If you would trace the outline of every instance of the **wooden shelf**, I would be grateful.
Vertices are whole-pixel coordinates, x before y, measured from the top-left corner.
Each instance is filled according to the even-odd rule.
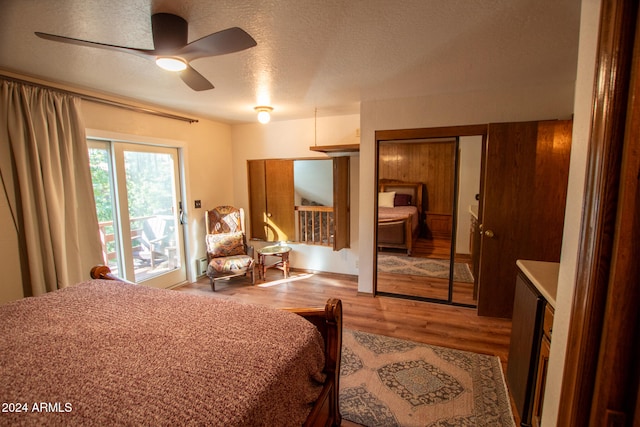
[[[328,155],[340,153],[355,153],[359,152],[359,144],[345,144],[343,145],[336,145],[316,146],[312,146],[308,148],[312,151],[321,152],[328,154]]]

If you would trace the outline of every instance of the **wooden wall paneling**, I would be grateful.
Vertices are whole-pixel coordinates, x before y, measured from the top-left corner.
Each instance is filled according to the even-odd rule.
[[[390,162],[388,157],[389,155],[387,148],[388,144],[380,144],[377,149],[379,158],[376,166],[378,171],[379,179],[383,179],[388,176],[390,176],[389,167]],[[377,182],[377,191],[381,190]]]
[[[428,169],[425,165],[424,152],[425,146],[422,144],[407,144],[398,148],[403,148],[408,154],[404,156],[403,167],[407,173],[406,178],[402,181],[411,182],[425,182],[424,176]]]
[[[383,144],[385,145],[380,145],[379,149],[379,153],[380,159],[377,166],[378,168],[380,178],[382,178],[393,175],[390,169],[391,165],[391,153],[390,151],[391,145],[387,144]]]
[[[389,144],[381,144],[380,149],[379,175],[381,179],[397,180],[407,182],[420,182],[424,184],[423,193],[423,211],[426,212],[425,219],[427,228],[426,237],[451,238],[453,222],[453,212],[455,176],[455,139],[444,141],[406,142],[396,142]]]
[[[403,147],[399,146],[396,146],[390,149],[390,153],[392,153],[391,159],[391,163],[389,171],[397,180],[403,181],[408,179],[408,175],[406,170],[402,170],[406,160],[402,157],[407,155]]]
[[[453,205],[453,192],[455,176],[455,140],[450,142],[396,143],[380,145],[379,179],[397,180],[407,182],[421,182],[425,184],[426,200],[426,210],[441,214],[447,213],[451,214]]]
[[[397,179],[401,181],[408,181],[410,176],[407,169],[408,161],[408,154],[406,151],[406,146],[398,145],[393,151],[395,156],[393,165],[392,169],[395,177],[399,177]]]
[[[426,148],[426,153],[429,157],[429,164],[427,177],[429,190],[429,204],[428,211],[441,214],[452,214],[453,205],[455,170],[455,140],[448,142],[441,142],[429,144]]]
[[[426,201],[426,212],[438,212],[439,199],[439,190],[437,177],[439,173],[438,168],[438,162],[432,157],[429,149],[425,148],[426,153],[424,153],[425,174],[423,178],[425,183]]]
[[[537,129],[537,138],[535,172],[531,199],[534,203],[529,203],[527,208],[530,212],[530,221],[535,224],[545,224],[542,230],[538,227],[529,227],[527,239],[528,245],[522,249],[521,257],[529,259],[536,259],[544,261],[560,261],[562,231],[564,227],[564,220],[571,146],[572,121],[568,121],[547,121],[539,123]]]
[[[444,170],[442,171],[443,185],[443,189],[444,193],[442,199],[443,203],[442,208],[442,212],[447,212],[453,214],[455,192],[456,172],[456,141],[452,141],[445,144],[441,147],[442,163]]]
[[[429,155],[425,151],[425,147],[421,145],[416,147],[416,152],[414,160],[415,166],[415,171],[413,177],[414,181],[410,182],[423,182],[422,195],[422,212],[426,212],[428,209],[428,204],[429,186],[432,185],[429,178],[429,174],[432,167],[429,162]]]
[[[398,162],[398,148],[397,144],[381,144],[379,150],[379,156],[380,158],[378,167],[379,169],[379,175],[380,179],[390,179],[400,180]]]
[[[380,169],[380,178],[395,179],[401,180],[399,171],[400,169],[398,155],[398,146],[395,144],[385,144],[380,146],[380,156],[381,160],[379,165]]]

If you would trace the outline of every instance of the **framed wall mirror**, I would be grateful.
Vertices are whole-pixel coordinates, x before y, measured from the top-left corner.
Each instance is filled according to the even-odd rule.
[[[478,242],[474,237],[481,192],[481,165],[483,136],[432,136],[433,130],[376,131],[376,259],[375,290],[376,294],[475,307],[477,299],[477,270],[474,266],[474,244]]]

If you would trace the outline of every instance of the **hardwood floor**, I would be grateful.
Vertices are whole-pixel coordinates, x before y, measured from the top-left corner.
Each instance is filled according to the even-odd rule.
[[[443,300],[448,300],[449,294],[449,285],[448,280],[408,274],[403,275],[378,272],[377,281],[377,290],[381,292]],[[451,241],[446,239],[432,239],[418,238],[414,243],[411,258],[424,258],[448,260],[451,255]],[[452,302],[474,306],[478,303],[474,297],[474,284],[455,281],[452,284]],[[467,263],[472,271],[470,255],[456,255],[455,263]],[[390,254],[400,256],[406,256],[406,252],[386,249],[378,253]]]
[[[413,247],[413,256],[432,258],[437,259],[449,259],[451,251],[451,241],[447,239],[438,239],[440,238],[427,239],[423,237],[420,237],[415,240]]]
[[[375,297],[357,292],[357,279],[350,276],[326,274],[309,274],[292,270],[291,278],[284,280],[279,270],[267,270],[267,282],[258,281],[253,287],[246,278],[236,278],[216,284],[216,292],[211,291],[208,278],[200,278],[198,282],[179,286],[175,290],[213,297],[266,305],[278,308],[289,307],[323,306],[328,298],[334,297],[342,299],[344,318],[344,327],[447,347],[499,356],[504,366],[507,359],[511,327],[510,319],[478,317],[474,309],[387,297]]]
[[[266,282],[257,281],[253,287],[247,278],[236,278],[216,284],[216,293],[211,290],[208,278],[204,277],[194,283],[178,286],[175,290],[216,298],[229,299],[279,308],[288,307],[322,307],[328,298],[334,297],[342,299],[344,328],[352,329],[462,350],[499,356],[505,373],[510,339],[511,321],[507,319],[478,317],[475,309],[388,297],[376,297],[366,294],[358,294],[356,277],[328,274],[311,274],[292,270],[290,279],[283,279],[281,271],[268,269]],[[344,421],[342,426],[353,426],[357,424]]]

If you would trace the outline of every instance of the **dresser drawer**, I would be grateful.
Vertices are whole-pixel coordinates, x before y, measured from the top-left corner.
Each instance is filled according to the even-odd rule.
[[[554,317],[554,311],[552,307],[548,304],[546,304],[545,307],[543,322],[543,333],[551,342],[552,329]]]

